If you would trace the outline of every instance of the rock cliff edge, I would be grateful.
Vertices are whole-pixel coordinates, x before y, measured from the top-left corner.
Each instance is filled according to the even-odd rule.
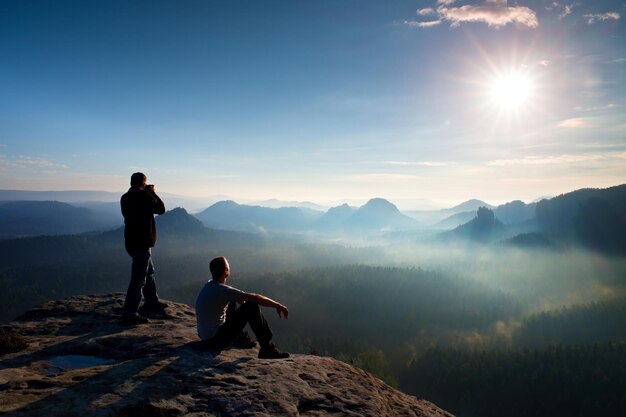
[[[123,326],[118,319],[123,300],[122,294],[91,296],[79,296],[47,303],[30,311],[16,320],[0,327],[0,332],[21,335],[29,345],[25,350],[0,356],[0,414],[22,416],[221,416],[389,416],[452,417],[448,413],[429,402],[402,393],[363,371],[334,359],[308,355],[295,355],[285,360],[264,360],[256,358],[257,350],[230,349],[217,354],[197,348],[194,310],[187,305],[170,302],[165,314],[149,323],[135,326]]]

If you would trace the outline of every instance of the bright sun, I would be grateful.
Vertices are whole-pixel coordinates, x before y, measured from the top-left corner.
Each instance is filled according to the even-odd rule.
[[[532,91],[532,84],[529,77],[518,73],[498,75],[494,80],[490,88],[490,95],[494,105],[503,110],[507,110],[511,111],[520,109],[527,103]]]

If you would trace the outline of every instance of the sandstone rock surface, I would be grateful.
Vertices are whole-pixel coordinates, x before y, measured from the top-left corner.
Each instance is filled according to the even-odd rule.
[[[285,360],[263,360],[256,357],[257,349],[232,349],[217,353],[197,348],[194,310],[187,305],[170,302],[164,314],[147,324],[123,326],[118,319],[123,300],[123,294],[79,296],[60,301],[50,302],[1,327],[0,331],[17,333],[25,337],[29,345],[27,349],[0,357],[0,414],[14,416],[346,416],[389,416],[452,417],[430,402],[404,394],[361,370],[334,359],[308,355],[295,355]]]

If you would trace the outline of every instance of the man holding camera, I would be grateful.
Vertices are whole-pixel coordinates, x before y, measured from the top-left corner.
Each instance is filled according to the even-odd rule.
[[[156,244],[156,226],[154,218],[154,213],[159,215],[165,213],[165,207],[163,202],[154,191],[154,185],[146,184],[147,178],[142,172],[132,174],[130,183],[131,187],[121,198],[121,209],[125,224],[124,234],[126,251],[132,258],[132,268],[131,277],[122,311],[122,322],[129,324],[137,324],[150,322],[147,318],[138,314],[139,307],[143,292],[144,302],[142,312],[155,312],[162,311],[168,304],[159,301],[156,289],[156,283],[154,277],[154,269],[151,257],[151,248]]]

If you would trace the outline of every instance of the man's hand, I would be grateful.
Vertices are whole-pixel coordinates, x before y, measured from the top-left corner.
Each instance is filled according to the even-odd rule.
[[[289,312],[287,308],[286,307],[282,305],[278,305],[277,307],[276,305],[276,310],[279,316],[280,317],[284,316],[285,319],[289,318],[288,317]]]
[[[275,308],[280,318],[281,317],[288,318],[289,311],[285,306],[263,295],[252,293],[245,293],[243,300],[247,302],[253,302],[266,307]]]

